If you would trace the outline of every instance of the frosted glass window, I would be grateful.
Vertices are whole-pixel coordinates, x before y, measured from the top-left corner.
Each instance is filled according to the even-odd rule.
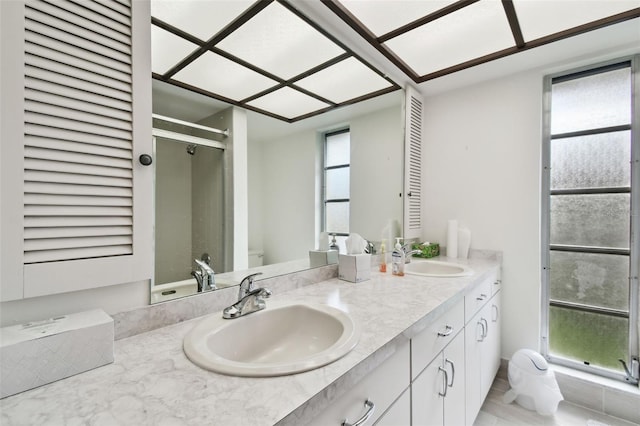
[[[414,21],[419,18],[429,15],[455,2],[451,0],[446,1],[440,0],[421,1],[411,0],[379,1],[347,0],[341,0],[340,2],[371,31],[378,37]]]
[[[551,251],[550,256],[551,263],[550,276],[550,289],[551,299],[560,300],[600,307],[616,309],[626,311],[629,307],[629,257],[620,255],[563,252]]]
[[[551,196],[550,209],[550,244],[593,246],[621,248],[629,248],[630,206],[630,194],[593,194],[591,195],[563,195]]]
[[[551,189],[614,187],[630,187],[631,131],[618,132],[561,139],[555,139],[551,141]]]
[[[627,359],[629,347],[628,337],[629,323],[628,319],[555,307],[550,307],[549,349],[551,353],[575,360],[581,364],[595,365],[621,371],[621,365],[618,359]]]
[[[151,26],[152,67],[152,71],[159,74],[163,74],[176,65],[196,50],[199,46],[160,28],[154,25]]]
[[[300,87],[336,103],[341,103],[374,92],[390,87],[391,83],[379,75],[354,57],[351,57],[334,65],[296,82],[295,84]]]
[[[349,233],[349,202],[338,202],[336,203],[326,203],[325,208],[325,212],[326,232],[333,233]]]
[[[151,16],[157,18],[202,40],[206,41],[216,34],[234,20],[253,4],[255,0],[218,0],[214,1],[192,0],[151,0]]]
[[[330,105],[289,87],[282,88],[246,103],[248,105],[277,114],[283,117],[291,119],[329,107]]]
[[[173,78],[180,81],[229,98],[238,101],[274,86],[278,83],[266,77],[212,52],[207,52],[175,74]]]
[[[594,1],[551,1],[529,0],[513,0],[514,5],[525,41],[529,41],[562,31],[572,28],[632,9],[640,6],[640,2],[636,0]]]
[[[420,75],[424,75],[450,67],[491,53],[515,46],[515,42],[503,8],[501,2],[495,1],[480,1],[390,40],[385,43],[391,50],[406,62],[408,66]]]
[[[347,132],[329,135],[326,139],[326,151],[325,166],[330,167],[340,165],[349,164],[350,160],[350,133]]]
[[[343,49],[277,2],[273,2],[261,12],[219,43],[217,47],[262,69],[284,79],[289,79],[344,53]]]
[[[350,167],[344,167],[346,168],[330,169],[326,171],[326,189],[325,199],[348,199],[350,194]]]
[[[631,118],[631,73],[629,67],[586,77],[553,84],[552,93],[552,106],[551,133],[555,134],[613,126],[630,124]]]

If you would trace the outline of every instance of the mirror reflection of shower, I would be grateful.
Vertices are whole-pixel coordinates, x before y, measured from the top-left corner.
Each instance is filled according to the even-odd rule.
[[[224,143],[212,139],[211,135],[191,129],[186,123],[179,126],[172,122],[168,123],[154,119],[155,183],[155,285],[176,282],[191,279],[194,266],[194,259],[201,259],[205,253],[210,257],[211,266],[216,273],[225,272],[224,245],[225,236],[224,183]]]

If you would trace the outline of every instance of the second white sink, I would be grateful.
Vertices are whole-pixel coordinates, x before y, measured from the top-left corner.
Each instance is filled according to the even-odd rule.
[[[415,261],[415,260],[410,263],[405,265],[405,273],[415,275],[434,277],[455,277],[468,276],[473,274],[472,270],[466,266],[447,262],[431,260],[421,260]]]
[[[342,357],[356,346],[359,336],[359,330],[349,315],[341,310],[326,305],[303,303],[279,303],[267,300],[267,309],[237,319],[225,320],[218,314],[209,316],[203,320],[185,337],[183,345],[184,352],[191,361],[203,368],[223,374],[254,377],[287,375],[317,368],[330,363]]]

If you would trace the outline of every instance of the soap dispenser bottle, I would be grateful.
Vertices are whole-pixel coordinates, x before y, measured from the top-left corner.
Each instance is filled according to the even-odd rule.
[[[392,274],[399,276],[404,276],[405,254],[400,243],[400,237],[397,237],[395,247],[392,253]]]
[[[336,234],[331,234],[332,238],[331,243],[329,247],[329,250],[332,250],[339,251],[339,247],[337,244],[336,238]]]
[[[386,252],[385,241],[384,238],[381,242],[380,246],[380,250],[378,255],[379,259],[379,271],[383,273],[387,273]]]

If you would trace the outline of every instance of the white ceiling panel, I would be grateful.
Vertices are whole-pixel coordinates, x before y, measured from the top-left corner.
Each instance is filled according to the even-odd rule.
[[[163,74],[198,48],[198,46],[184,39],[166,31],[156,26],[151,25],[152,71],[159,74]]]
[[[277,82],[266,77],[212,52],[207,52],[174,75],[174,79],[225,97],[238,101],[260,92],[276,85]]]
[[[501,2],[492,0],[478,2],[457,11],[390,40],[385,43],[392,51],[406,62],[408,66],[420,75],[424,75],[434,72],[489,54],[514,46],[515,43]]]
[[[294,83],[298,86],[309,91],[317,94],[336,103],[341,103],[374,92],[390,87],[390,83],[361,62],[355,58],[351,57],[303,79]]]
[[[279,3],[274,2],[218,44],[217,47],[231,54],[283,79],[288,79],[344,53],[344,50]]]
[[[529,41],[572,28],[636,8],[640,7],[640,0],[574,0],[552,1],[528,0],[513,0],[514,5],[525,41]]]
[[[377,36],[380,36],[439,10],[455,2],[452,0],[431,0],[427,1],[407,0],[394,1],[386,0],[342,0],[341,3]]]
[[[248,105],[265,110],[289,119],[310,113],[329,107],[330,105],[293,89],[288,87],[284,87],[247,103]]]
[[[195,36],[205,42],[221,30],[253,4],[255,0],[217,0],[213,1],[195,0],[151,0],[151,16],[159,19],[177,28]]]

